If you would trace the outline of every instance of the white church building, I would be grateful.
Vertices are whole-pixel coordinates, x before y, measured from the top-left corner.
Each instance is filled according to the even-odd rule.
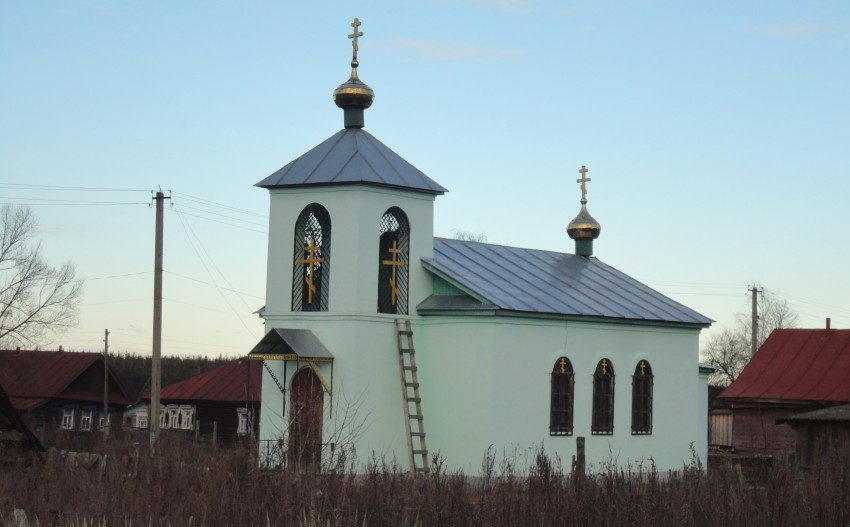
[[[581,168],[581,209],[567,230],[575,242],[575,255],[433,237],[433,203],[446,190],[363,129],[365,112],[375,95],[357,76],[358,19],[354,19],[352,77],[334,91],[334,101],[344,111],[344,128],[256,185],[269,190],[270,206],[266,305],[261,311],[267,334],[249,356],[265,362],[259,439],[262,459],[304,466],[326,466],[344,452],[360,466],[374,456],[422,471],[437,453],[448,467],[476,474],[487,451],[503,456],[525,456],[539,448],[569,464],[583,438],[588,470],[611,463],[620,466],[652,462],[660,469],[681,469],[695,453],[705,460],[707,448],[707,384],[710,371],[698,363],[699,333],[713,322],[592,256],[593,243],[602,229],[586,210],[586,168]]]

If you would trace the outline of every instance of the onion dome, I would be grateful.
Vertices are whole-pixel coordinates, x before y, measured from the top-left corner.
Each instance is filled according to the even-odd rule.
[[[351,63],[351,75],[349,79],[334,90],[333,97],[335,104],[344,111],[344,124],[346,128],[362,128],[365,122],[364,115],[364,110],[370,107],[374,99],[374,91],[358,78],[357,71],[359,64],[357,59],[358,45],[358,38],[364,34],[357,30],[361,24],[357,17],[351,25],[354,29],[353,33],[348,37],[352,39],[353,55]]]
[[[588,170],[583,164],[579,171],[583,177],[575,181],[581,183],[582,197],[580,201],[581,205],[581,209],[579,213],[567,226],[567,232],[570,238],[575,240],[576,254],[582,256],[590,256],[593,254],[592,247],[593,240],[597,238],[601,232],[601,226],[589,213],[586,206],[587,202],[586,195],[586,183],[592,179],[585,177]]]

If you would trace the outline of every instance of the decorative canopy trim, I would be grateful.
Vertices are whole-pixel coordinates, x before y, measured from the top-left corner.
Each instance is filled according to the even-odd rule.
[[[248,356],[250,359],[257,360],[307,361],[318,362],[334,362],[334,356],[310,330],[300,329],[272,328],[266,335],[251,351]]]

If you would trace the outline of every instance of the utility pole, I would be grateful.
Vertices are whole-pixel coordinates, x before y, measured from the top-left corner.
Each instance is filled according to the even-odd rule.
[[[162,286],[163,264],[163,204],[165,199],[171,199],[170,196],[166,198],[161,190],[155,193],[156,209],[155,256],[154,289],[153,328],[151,387],[151,404],[149,421],[150,437],[150,448],[151,456],[155,455],[160,423],[160,404],[161,372],[160,368],[161,354],[162,312]]]
[[[755,354],[758,347],[758,294],[760,291],[755,284],[749,290],[752,294],[751,330],[751,359]]]
[[[104,438],[108,437],[109,433],[109,424],[108,397],[108,384],[109,378],[108,371],[108,341],[109,333],[108,329],[105,329],[104,348],[104,380],[103,403],[103,420],[104,418],[103,430]]]

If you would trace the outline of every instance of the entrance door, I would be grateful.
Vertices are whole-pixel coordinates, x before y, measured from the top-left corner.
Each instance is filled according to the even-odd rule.
[[[291,397],[289,427],[289,466],[309,470],[316,470],[320,467],[322,443],[323,397],[323,386],[311,368],[302,368],[293,377],[291,387]]]

